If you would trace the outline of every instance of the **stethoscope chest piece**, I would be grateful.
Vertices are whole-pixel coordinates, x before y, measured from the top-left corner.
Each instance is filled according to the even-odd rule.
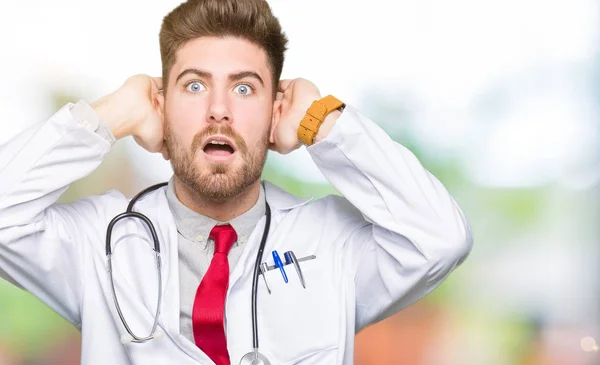
[[[256,349],[253,349],[255,350],[244,355],[240,361],[240,365],[271,365],[268,359]]]

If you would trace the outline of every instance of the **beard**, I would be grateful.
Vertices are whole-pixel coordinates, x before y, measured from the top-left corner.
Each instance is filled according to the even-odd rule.
[[[201,198],[216,201],[229,199],[238,195],[257,181],[260,177],[266,161],[269,143],[269,129],[256,146],[249,148],[243,138],[236,133],[229,124],[211,124],[194,136],[190,149],[188,150],[178,141],[171,131],[169,122],[165,119],[165,143],[170,155],[170,161],[176,177],[184,184]],[[195,160],[196,155],[201,147],[204,140],[213,134],[220,134],[233,140],[237,148],[236,152],[241,160],[241,166],[224,163],[210,162],[200,167]]]

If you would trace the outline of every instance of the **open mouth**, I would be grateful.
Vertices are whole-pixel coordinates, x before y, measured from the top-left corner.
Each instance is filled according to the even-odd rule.
[[[226,138],[218,136],[210,137],[206,143],[203,149],[204,153],[208,156],[219,160],[226,159],[234,154],[236,150],[232,142]]]

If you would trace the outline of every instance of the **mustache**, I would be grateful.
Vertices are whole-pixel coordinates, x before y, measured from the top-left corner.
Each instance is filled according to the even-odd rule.
[[[194,156],[198,149],[202,147],[203,142],[209,137],[217,134],[225,136],[233,140],[237,148],[237,150],[243,154],[247,153],[248,149],[245,140],[235,132],[231,126],[226,124],[221,124],[217,125],[213,124],[210,124],[203,130],[197,133],[192,140],[191,151]]]

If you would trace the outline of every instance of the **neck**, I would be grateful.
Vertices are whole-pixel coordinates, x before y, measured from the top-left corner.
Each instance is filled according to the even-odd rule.
[[[239,194],[230,198],[221,200],[213,200],[200,196],[194,191],[184,184],[176,177],[174,179],[174,187],[175,193],[180,202],[187,207],[195,212],[221,222],[227,222],[251,209],[257,202],[260,192],[260,179],[259,179]]]

